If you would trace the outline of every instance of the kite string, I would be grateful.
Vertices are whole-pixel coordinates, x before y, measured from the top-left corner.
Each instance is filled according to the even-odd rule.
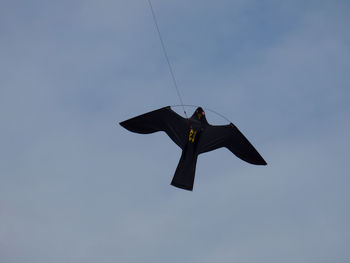
[[[231,120],[228,119],[228,118],[214,110],[204,107],[203,107],[204,109],[213,113],[221,117],[230,123],[232,123]],[[190,107],[200,107],[197,105],[184,104],[180,105],[171,105],[171,107],[178,107],[180,106],[185,107],[183,106]]]
[[[158,33],[159,38],[162,48],[165,58],[167,62],[168,66],[175,88],[186,118],[188,118],[184,105],[179,89],[177,83],[173,69],[170,62],[169,57],[167,53],[163,39],[160,31],[155,13],[152,5],[151,0],[148,0],[148,1],[152,15],[156,29]]]

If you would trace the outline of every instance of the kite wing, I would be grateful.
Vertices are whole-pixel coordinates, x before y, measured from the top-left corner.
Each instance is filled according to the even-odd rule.
[[[188,120],[184,118],[176,113],[168,106],[163,108],[143,114],[125,121],[121,122],[120,125],[132,132],[146,134],[162,131],[166,132],[169,137],[182,149],[183,149],[187,140],[188,126]]]
[[[216,126],[210,125],[201,133],[198,148],[198,154],[203,153],[217,149],[221,147],[226,147],[239,158],[249,163],[259,165],[265,165],[267,164],[260,154],[257,151],[244,135],[240,132],[236,126],[231,123],[228,125],[220,126]]]

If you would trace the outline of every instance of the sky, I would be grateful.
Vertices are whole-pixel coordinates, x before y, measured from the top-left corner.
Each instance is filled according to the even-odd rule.
[[[109,262],[231,262],[350,263],[349,158],[350,110],[350,5],[349,1],[286,1],[268,0],[170,1],[152,0],[153,4],[184,103],[198,105],[220,112],[234,123],[254,145],[268,163],[266,167],[249,165],[224,148],[199,156],[193,193],[169,185],[182,151],[163,133],[144,135],[131,133],[119,126],[119,122],[154,109],[179,103],[166,63],[146,0],[56,1],[1,0],[0,8],[0,263]],[[227,123],[223,120],[207,111],[208,122]]]

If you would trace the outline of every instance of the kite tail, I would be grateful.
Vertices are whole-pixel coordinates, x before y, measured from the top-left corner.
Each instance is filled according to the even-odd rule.
[[[186,190],[192,191],[194,183],[196,166],[197,159],[197,155],[193,158],[187,158],[187,160],[184,156],[184,151],[177,167],[173,178],[171,184],[172,185],[179,188]]]

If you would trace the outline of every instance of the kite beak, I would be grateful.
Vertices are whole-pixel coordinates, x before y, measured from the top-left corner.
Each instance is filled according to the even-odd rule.
[[[201,120],[201,119],[205,114],[205,113],[203,110],[202,112],[198,112],[197,115],[198,119]]]

